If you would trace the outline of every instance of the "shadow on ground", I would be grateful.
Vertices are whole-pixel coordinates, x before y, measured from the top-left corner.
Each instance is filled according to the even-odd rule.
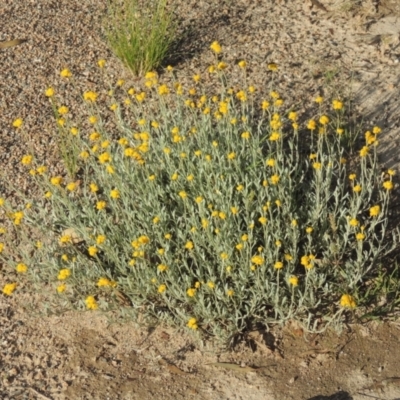
[[[353,400],[353,398],[349,393],[344,391],[340,391],[330,396],[324,396],[320,395],[307,399],[310,400]]]

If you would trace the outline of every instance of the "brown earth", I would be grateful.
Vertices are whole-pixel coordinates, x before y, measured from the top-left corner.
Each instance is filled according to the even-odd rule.
[[[145,328],[130,323],[118,324],[117,316],[94,313],[59,312],[47,307],[40,295],[34,298],[23,287],[11,298],[0,297],[0,398],[5,399],[253,399],[279,400],[284,399],[333,400],[400,399],[400,331],[394,314],[391,321],[345,326],[340,334],[332,332],[317,336],[306,334],[297,327],[274,328],[269,332],[252,332],[231,351],[220,349],[214,342],[205,343],[183,331],[165,327]],[[261,89],[267,87],[270,78],[265,65],[274,61],[281,69],[274,84],[289,104],[296,104],[300,111],[305,110],[317,94],[352,98],[351,115],[357,115],[366,127],[376,124],[383,128],[380,150],[382,166],[400,171],[399,135],[400,3],[396,0],[330,0],[186,1],[176,0],[177,16],[185,34],[178,48],[180,53],[168,61],[189,81],[195,72],[203,72],[213,59],[208,47],[216,39],[224,46],[224,59],[231,63],[246,59],[249,65],[248,80]],[[90,0],[5,0],[0,6],[0,40],[27,39],[26,43],[0,51],[0,140],[1,185],[10,180],[29,192],[19,161],[27,148],[9,124],[17,117],[23,117],[38,158],[44,160],[53,172],[61,170],[55,148],[52,111],[43,95],[44,89],[58,80],[59,71],[67,65],[78,78],[77,89],[80,94],[84,87],[100,91],[104,88],[104,82],[97,72],[96,61],[107,57],[109,73],[116,79],[121,77],[134,86],[134,80],[107,48],[102,38],[101,19],[105,12],[107,2]],[[73,94],[65,100],[73,112],[79,114],[80,100]],[[0,287],[6,282],[5,268],[0,267]]]

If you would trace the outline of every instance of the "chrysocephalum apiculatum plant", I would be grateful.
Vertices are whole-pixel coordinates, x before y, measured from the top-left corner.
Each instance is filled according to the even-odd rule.
[[[398,238],[387,235],[389,201],[394,171],[389,170],[384,178],[378,174],[376,149],[381,129],[375,126],[365,133],[365,143],[351,154],[355,134],[346,125],[343,100],[328,101],[319,96],[314,100],[319,104],[312,119],[304,120],[294,109],[285,109],[281,95],[273,90],[265,94],[246,83],[246,61],[232,67],[220,60],[221,46],[215,41],[210,47],[217,55],[215,64],[208,68],[218,93],[205,93],[200,75],[193,76],[193,88],[184,88],[172,68],[168,68],[169,84],[160,82],[156,72],[147,73],[143,89],[125,88],[122,80],[118,81],[108,98],[108,106],[115,114],[118,132],[109,132],[105,127],[97,92],[83,93],[92,130],[81,130],[78,123],[69,119],[60,96],[51,87],[45,91],[57,113],[58,125],[74,144],[68,149],[76,149],[71,159],[66,151],[65,165],[78,172],[65,177],[49,175],[45,166],[37,165],[31,154],[22,159],[43,194],[41,199],[32,200],[29,208],[13,210],[2,201],[2,206],[24,245],[14,249],[12,243],[1,244],[2,257],[10,266],[9,281],[2,291],[7,296],[19,287],[17,274],[26,274],[34,280],[53,286],[55,295],[80,309],[110,309],[114,298],[124,298],[128,310],[226,339],[255,326],[297,321],[310,331],[317,331],[342,320],[345,310],[362,306],[363,289],[384,256],[398,243]],[[234,89],[226,87],[228,69],[243,74],[243,87]],[[26,224],[43,233],[44,239],[23,236]],[[267,67],[274,73],[279,73],[274,63]],[[70,80],[68,69],[60,74]],[[104,69],[106,61],[100,60],[99,66]],[[127,123],[126,112],[134,123]]]

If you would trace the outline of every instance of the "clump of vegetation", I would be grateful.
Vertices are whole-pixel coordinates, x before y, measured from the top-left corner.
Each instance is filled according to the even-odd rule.
[[[368,283],[377,275],[382,257],[390,253],[398,243],[398,236],[387,239],[388,214],[394,171],[390,169],[383,178],[378,172],[376,150],[381,129],[375,126],[365,133],[365,144],[354,150],[356,133],[347,126],[342,99],[325,100],[318,95],[313,118],[305,120],[295,109],[287,108],[281,94],[274,90],[264,93],[246,81],[246,61],[230,66],[218,58],[207,70],[214,82],[215,93],[207,93],[202,84],[202,76],[194,74],[192,87],[184,88],[172,68],[168,68],[170,84],[162,83],[155,72],[147,73],[143,88],[126,88],[120,80],[108,97],[108,106],[114,113],[119,132],[105,130],[98,93],[88,91],[83,94],[91,129],[81,129],[79,122],[70,120],[68,107],[63,106],[62,95],[50,87],[46,92],[55,110],[61,137],[72,141],[62,155],[70,173],[66,177],[49,175],[45,166],[36,164],[32,153],[22,159],[37,185],[42,188],[43,198],[29,201],[25,209],[14,210],[2,200],[2,205],[18,238],[17,242],[3,244],[1,258],[10,266],[9,282],[2,290],[8,296],[18,287],[18,274],[24,274],[34,281],[52,286],[61,303],[80,309],[107,310],[118,306],[124,312],[163,320],[227,340],[251,327],[297,320],[306,330],[317,331],[342,320],[346,310],[353,310],[367,303]],[[243,75],[243,86],[230,89],[228,71]],[[26,225],[42,233],[36,238],[24,235]],[[218,56],[223,50],[215,41],[210,47]],[[272,73],[278,73],[276,64],[269,64]],[[72,80],[67,69],[61,75]],[[104,69],[106,61],[100,60],[99,66]],[[22,120],[15,126],[23,130]],[[126,306],[118,305],[122,297]]]
[[[135,75],[141,75],[154,69],[158,68],[170,50],[173,43],[176,39],[176,26],[173,15],[168,9],[166,0],[127,0],[117,1],[115,0],[110,2],[108,9],[108,13],[104,21],[104,26],[108,43],[110,47],[116,55]]]

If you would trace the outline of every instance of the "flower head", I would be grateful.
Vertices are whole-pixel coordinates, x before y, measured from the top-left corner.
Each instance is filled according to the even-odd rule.
[[[4,295],[11,296],[12,294],[15,290],[17,286],[17,283],[9,283],[4,286],[2,291]]]
[[[97,301],[96,300],[94,296],[89,296],[85,299],[85,303],[87,308],[92,310],[96,310],[98,307]]]
[[[356,304],[355,300],[351,295],[347,294],[343,294],[341,297],[340,301],[340,305],[345,308],[349,308],[351,309],[356,308]]]
[[[222,52],[222,49],[219,43],[217,42],[219,41],[215,41],[210,45],[210,49],[215,53],[218,54]]]

